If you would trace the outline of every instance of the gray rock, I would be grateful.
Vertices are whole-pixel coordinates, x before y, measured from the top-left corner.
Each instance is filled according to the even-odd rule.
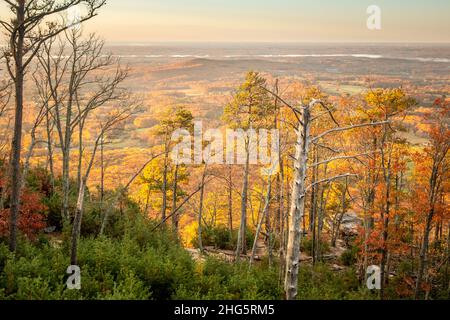
[[[49,234],[54,232],[56,231],[56,227],[54,226],[50,227],[48,227],[43,230],[45,234],[46,233]]]
[[[346,213],[345,213],[342,219],[341,226],[341,230],[342,234],[346,236],[350,236],[357,235],[358,233],[358,227],[362,225],[362,219],[358,217],[356,213],[351,211],[350,211]]]

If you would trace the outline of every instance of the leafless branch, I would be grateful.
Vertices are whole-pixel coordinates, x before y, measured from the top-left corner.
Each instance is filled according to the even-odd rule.
[[[308,167],[316,167],[321,165],[330,163],[335,161],[342,160],[352,159],[356,159],[360,157],[367,156],[370,154],[372,154],[376,152],[371,152],[369,153],[363,153],[355,155],[347,156],[340,156],[332,158],[312,164]]]
[[[358,177],[358,175],[354,174],[347,173],[347,174],[340,175],[329,178],[324,179],[316,182],[306,187],[306,192],[315,186],[320,184],[333,182],[333,181],[345,178],[354,177]]]
[[[316,142],[326,136],[333,133],[347,131],[359,128],[367,127],[376,126],[382,125],[390,123],[390,121],[381,121],[383,122],[378,122],[361,124],[353,125],[345,127],[342,127],[331,129],[315,137],[311,140],[313,143]]]

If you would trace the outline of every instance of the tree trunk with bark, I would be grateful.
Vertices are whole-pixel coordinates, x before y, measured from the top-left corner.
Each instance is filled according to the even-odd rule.
[[[172,218],[172,225],[175,232],[178,233],[178,229],[179,223],[178,215],[174,214],[173,213],[176,208],[177,202],[178,182],[178,176],[179,166],[177,163],[174,170],[174,177],[172,191],[172,208],[171,212]]]
[[[230,239],[232,239],[233,235],[233,191],[232,172],[232,167],[230,164],[229,168],[228,185],[228,223],[230,234]]]
[[[169,159],[169,148],[167,138],[166,136],[165,149],[164,162],[162,188],[162,198],[161,217],[161,221],[166,221],[167,201],[167,182]]]
[[[15,106],[15,111],[14,130],[12,143],[11,172],[11,192],[10,215],[10,228],[9,247],[10,251],[15,252],[17,247],[17,223],[20,210],[20,205],[21,187],[22,181],[20,171],[20,167],[22,140],[23,108],[24,80],[24,72],[23,59],[25,32],[24,22],[25,16],[25,1],[23,0],[18,1],[17,15],[16,17],[18,26],[17,39],[15,45],[17,45],[15,52]]]
[[[54,171],[53,156],[52,135],[52,123],[50,119],[50,116],[48,107],[47,105],[46,116],[46,128],[47,148],[47,155],[49,170],[51,183],[53,190],[55,187],[55,180]]]
[[[261,233],[262,226],[264,222],[267,218],[270,204],[272,189],[272,180],[270,175],[268,178],[268,183],[267,190],[264,207],[263,211],[259,220],[258,223],[253,244],[250,262],[250,265],[253,265],[255,259],[257,247],[257,243],[260,235]],[[270,242],[269,245],[270,247]]]
[[[245,143],[246,153],[246,160],[244,168],[244,172],[242,192],[241,201],[241,217],[240,226],[238,234],[236,253],[236,261],[240,260],[241,253],[245,255],[247,251],[246,244],[246,235],[247,213],[248,191],[249,174],[250,158],[250,141],[248,136]]]
[[[200,200],[198,218],[198,245],[200,252],[204,252],[203,242],[202,235],[203,214],[204,204],[204,198],[205,182],[207,170],[207,166],[205,163],[204,171],[203,171],[200,189]]]
[[[418,274],[416,283],[415,294],[415,299],[419,299],[424,273],[426,273],[427,268],[429,243],[430,231],[431,233],[433,219],[435,215],[435,209],[437,198],[438,191],[439,187],[439,168],[441,160],[438,158],[439,154],[433,159],[432,172],[429,181],[429,193],[428,198],[429,208],[424,229],[424,235],[421,248]],[[445,152],[442,158],[443,159],[447,152]]]
[[[71,242],[71,265],[78,265],[78,245],[80,236],[84,205],[85,192],[86,188],[86,181],[84,178],[81,182],[78,197],[75,215],[73,223]]]

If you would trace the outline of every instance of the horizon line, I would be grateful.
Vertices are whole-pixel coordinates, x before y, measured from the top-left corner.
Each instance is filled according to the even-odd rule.
[[[367,44],[371,45],[382,44],[419,44],[450,45],[450,41],[244,41],[241,40],[237,41],[231,41],[209,40],[173,40],[151,41],[113,41],[105,39],[104,40],[106,44],[134,45],[143,45],[166,44],[282,44],[280,45],[287,44]]]

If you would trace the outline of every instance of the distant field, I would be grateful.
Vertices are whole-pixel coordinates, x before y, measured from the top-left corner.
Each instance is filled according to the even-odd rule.
[[[366,88],[361,86],[349,85],[341,85],[329,83],[326,83],[320,82],[320,86],[327,94],[332,95],[337,95],[348,94],[353,95],[362,93]]]

